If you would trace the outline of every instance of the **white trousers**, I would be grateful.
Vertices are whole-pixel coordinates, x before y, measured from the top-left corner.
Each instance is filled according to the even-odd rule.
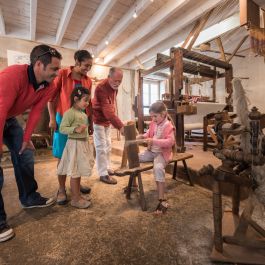
[[[110,162],[111,142],[111,129],[109,125],[109,127],[105,127],[100,125],[94,124],[93,126],[94,130],[94,134],[93,134],[96,153],[96,163],[97,169],[99,176],[103,176],[108,175],[108,170],[110,167]]]
[[[139,162],[149,162],[153,161],[153,171],[155,179],[155,181],[160,182],[165,182],[165,168],[167,164],[167,163],[161,153],[155,153],[148,150],[144,151],[144,152],[139,154]]]

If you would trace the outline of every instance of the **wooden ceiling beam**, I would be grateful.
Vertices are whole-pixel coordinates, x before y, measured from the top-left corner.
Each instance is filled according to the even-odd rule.
[[[187,49],[187,50],[191,50],[191,49],[193,46],[198,37],[205,25],[213,11],[213,9],[211,10],[204,15],[200,21],[198,26],[195,31],[193,36],[192,37],[191,41],[190,41],[188,46]]]
[[[108,14],[111,9],[117,1],[118,0],[102,0],[100,5],[97,9],[94,15],[88,24],[78,41],[78,49],[80,49],[84,48],[86,44],[93,35],[97,30],[101,23],[105,18]]]
[[[230,62],[234,56],[238,51],[243,44],[249,36],[250,35],[245,35],[247,36],[244,36],[235,49],[232,54],[227,60],[227,62]]]
[[[6,35],[5,24],[3,15],[1,7],[0,8],[0,34],[2,35]]]
[[[219,37],[215,39],[216,42],[219,48],[221,55],[221,60],[226,61],[226,58],[223,46],[221,39],[221,37]]]
[[[67,0],[65,4],[65,6],[63,12],[61,16],[60,22],[57,30],[55,44],[59,46],[61,43],[64,35],[69,23],[75,7],[77,3],[77,0]]]
[[[108,50],[108,46],[106,46],[105,42],[108,41],[110,45],[112,41],[117,40],[115,39],[119,37],[119,35],[136,19],[132,17],[135,11],[135,5],[133,5],[129,10],[128,12],[123,15],[123,16],[118,22],[111,30],[107,36],[101,40],[96,49],[97,57],[100,57],[105,56]],[[136,3],[137,9],[137,14],[138,16],[142,14],[152,3],[150,0],[138,0],[137,5]]]
[[[37,0],[30,0],[30,40],[35,41],[36,37],[36,29],[37,13]]]
[[[170,0],[166,2],[166,4],[162,7],[155,13],[143,24],[134,32],[123,42],[116,48],[111,52],[104,58],[104,63],[108,63],[114,60],[116,57],[134,44],[141,40],[143,38],[149,33],[156,29],[171,16],[178,10],[187,4],[190,0]]]
[[[230,31],[240,27],[239,17],[239,13],[237,13],[220,22],[213,25],[206,29],[202,31],[195,43],[194,46],[197,46],[203,43],[208,42]],[[157,41],[156,44],[158,45],[152,44],[153,49],[148,50],[140,55],[138,54],[139,58],[144,65],[152,61],[153,65],[153,60],[156,56],[157,52],[166,53],[164,54],[169,54],[168,47],[179,47],[182,45],[181,38],[175,35],[163,41]],[[146,41],[141,44],[142,48],[146,46]],[[130,67],[132,68],[137,67],[131,62]],[[122,65],[120,63],[121,59],[118,63],[118,65]],[[133,51],[137,52],[138,48]],[[132,55],[136,56],[135,55],[132,51]],[[132,61],[134,57],[133,58],[128,61]]]
[[[224,0],[204,0],[202,4],[197,8],[193,8],[188,14],[184,13],[179,16],[175,19],[170,22],[164,30],[159,31],[152,35],[149,39],[144,41],[137,47],[131,51],[121,58],[119,60],[117,64],[121,66],[129,62],[134,60],[135,56],[142,57],[141,54],[151,54],[151,57],[155,57],[157,52],[163,52],[167,49],[173,46],[177,43],[176,39],[180,39],[179,32],[189,25],[197,20],[201,17],[202,11],[206,12],[210,10],[223,1]],[[158,44],[162,44],[159,50],[156,48]],[[182,42],[186,36],[186,31],[182,39],[181,37]],[[141,58],[141,62],[144,62],[144,61]]]
[[[198,27],[200,23],[201,22],[197,21],[192,29],[182,45],[181,46],[182,48],[186,48],[186,46],[189,42],[195,32]]]

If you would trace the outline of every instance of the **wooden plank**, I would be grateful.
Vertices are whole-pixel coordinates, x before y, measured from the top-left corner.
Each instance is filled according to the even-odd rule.
[[[253,264],[257,264],[264,265],[265,255],[264,251],[259,250],[225,243],[223,245],[223,252],[218,252],[214,247],[211,256],[211,260],[216,261],[228,263]],[[223,235],[233,235],[235,227],[238,223],[238,216],[233,215],[231,211],[224,211],[222,224],[223,230]],[[249,229],[248,234],[249,238],[256,238],[259,236],[253,229]]]
[[[204,27],[209,18],[212,13],[214,9],[211,10],[204,15],[199,23],[198,27],[197,27],[191,40],[187,48],[188,51],[189,49],[189,52],[197,39],[200,33]]]
[[[195,31],[198,27],[200,23],[198,22],[200,21],[197,21],[187,37],[181,47],[184,48],[186,48],[186,46],[188,43],[190,39],[194,33]]]
[[[211,68],[204,65],[200,65],[192,63],[190,63],[186,61],[184,61],[183,64],[183,72],[186,73],[197,75],[200,74],[202,77],[215,78],[219,76],[219,72],[212,69]]]
[[[134,174],[134,173],[137,174],[141,172],[143,172],[149,170],[153,168],[153,163],[146,163],[143,165],[141,165],[137,167],[131,168],[127,168],[119,169],[115,170],[115,175],[120,176],[124,176]]]
[[[116,169],[115,171],[115,175],[120,176],[130,175],[135,173],[136,174],[149,170],[153,168],[153,163],[149,162],[145,163],[141,163],[141,165],[133,168],[124,168]],[[169,162],[170,163],[181,161],[192,158],[193,156],[193,154],[187,153],[175,153],[173,157]]]
[[[137,97],[138,115],[138,129],[140,134],[144,133],[144,121],[143,104],[143,77],[141,75],[141,71],[138,71],[138,92]]]
[[[173,94],[175,99],[178,100],[180,95],[180,92],[183,88],[183,71],[184,73],[183,64],[183,54],[181,50],[178,50],[174,51],[173,49],[173,54],[171,53],[172,58],[174,61],[174,89]]]
[[[219,48],[221,55],[221,59],[224,61],[226,61],[226,58],[222,42],[220,37],[216,38],[215,40]]]
[[[211,50],[213,49],[209,50],[208,49],[207,53],[215,53],[220,54],[220,51],[216,50]],[[246,58],[246,56],[237,54],[233,55],[236,57],[242,58]],[[200,48],[193,48],[192,50],[196,51],[199,50],[200,52]],[[225,55],[232,55],[232,53],[226,52],[225,51]]]
[[[260,27],[260,22],[259,7],[254,1],[250,0],[240,0],[240,24],[241,26],[248,25],[248,26],[253,25],[259,27]]]
[[[221,68],[226,69],[232,68],[232,65],[223,61],[216,59],[213,58],[209,56],[205,55],[203,55],[199,53],[192,51],[188,51],[187,49],[179,48],[175,48],[173,49],[178,49],[182,51],[183,53],[183,57],[189,59],[207,64]]]
[[[6,34],[5,25],[4,17],[3,16],[1,6],[0,8],[0,34],[5,35]]]
[[[148,75],[152,73],[154,73],[163,69],[169,68],[172,64],[172,60],[170,59],[168,59],[168,60],[163,63],[162,63],[151,68],[146,70],[141,70],[140,73],[141,73],[141,77],[147,76]]]
[[[230,62],[232,58],[236,55],[237,52],[249,36],[250,35],[245,35],[247,36],[244,36],[235,49],[231,55],[227,60],[228,64]]]
[[[212,89],[212,93],[213,101],[216,102],[216,78],[213,79]],[[216,70],[216,67],[213,69]]]
[[[225,74],[225,84],[226,88],[225,86],[226,91],[228,94],[228,96],[226,98],[226,103],[231,105],[231,102],[233,90],[232,82],[233,76],[233,70],[231,67],[230,69],[226,69]]]
[[[223,250],[222,228],[222,197],[221,193],[220,182],[214,180],[213,187],[213,209],[214,229],[214,245],[216,250],[220,252],[224,251]]]
[[[204,65],[200,65],[193,63],[188,62],[184,60],[183,63],[183,73],[188,73],[196,75],[200,74],[201,76],[211,78],[219,77],[220,72],[211,69]],[[141,70],[141,76],[144,77],[150,74],[153,74],[163,69],[169,68],[172,67],[173,63],[171,59],[168,59],[168,60],[164,62],[149,69],[145,70]]]
[[[127,155],[129,168],[134,168],[139,166],[140,165],[139,161],[138,152],[138,147],[136,142],[135,144],[131,144],[127,146]],[[124,131],[125,141],[131,140],[135,140],[136,138],[136,129],[134,124],[129,124],[131,125],[125,125],[124,127]]]

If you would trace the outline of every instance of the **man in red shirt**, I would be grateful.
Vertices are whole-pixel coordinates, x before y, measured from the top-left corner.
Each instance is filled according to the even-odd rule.
[[[95,146],[96,152],[96,163],[98,172],[100,177],[100,181],[109,184],[117,184],[117,180],[110,176],[113,173],[110,167],[110,156],[111,146],[110,125],[121,131],[123,135],[123,124],[120,120],[115,113],[115,103],[119,85],[122,83],[123,73],[121,69],[112,67],[114,68],[111,68],[107,79],[104,80],[96,87],[94,97],[92,101],[93,115],[94,139]]]
[[[34,162],[33,153],[34,147],[30,139],[31,135],[39,120],[42,112],[48,101],[56,92],[56,88],[50,84],[57,75],[61,65],[62,56],[58,51],[46,45],[38,45],[31,50],[30,59],[31,65],[13,65],[0,72],[0,160],[2,156],[2,144],[4,143],[10,151],[16,179],[19,195],[19,199],[23,208],[46,207],[54,204],[54,199],[42,197],[37,191],[38,187],[34,177]],[[2,168],[0,166],[0,242],[4,242],[14,236],[14,230],[7,225],[4,204],[1,192],[4,180]],[[15,117],[28,109],[31,109],[24,133],[22,128],[18,123]]]

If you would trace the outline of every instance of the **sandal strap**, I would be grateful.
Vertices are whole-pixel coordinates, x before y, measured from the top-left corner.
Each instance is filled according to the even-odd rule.
[[[163,213],[163,214],[167,211],[168,207],[168,204],[166,199],[160,199],[155,211],[158,211]]]

